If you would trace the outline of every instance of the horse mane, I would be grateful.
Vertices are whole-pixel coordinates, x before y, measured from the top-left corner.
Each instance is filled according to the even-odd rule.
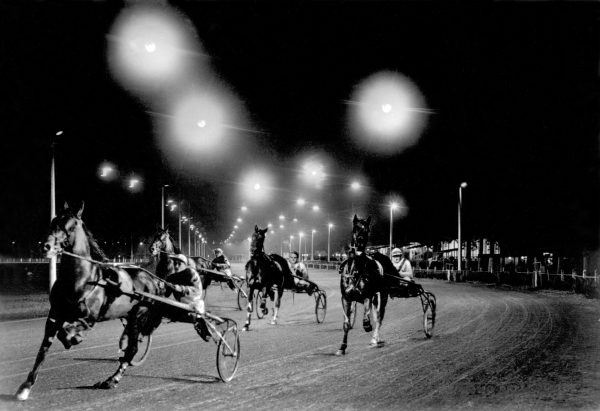
[[[99,246],[92,233],[86,227],[85,223],[83,223],[82,226],[85,233],[88,238],[89,246],[90,244],[90,252],[92,259],[100,261],[108,261],[107,257],[103,250]]]

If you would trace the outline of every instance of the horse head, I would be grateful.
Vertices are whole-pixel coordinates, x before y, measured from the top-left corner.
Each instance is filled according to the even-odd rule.
[[[81,217],[84,209],[83,201],[80,208],[75,214],[65,201],[63,210],[51,222],[48,237],[43,247],[46,253],[46,257],[50,258],[55,256],[63,251],[68,251],[83,257],[90,257],[102,261],[107,261],[106,256],[99,246],[91,233],[87,229]]]
[[[174,254],[175,250],[174,244],[172,239],[170,235],[168,227],[164,229],[159,228],[151,243],[150,248],[150,252],[152,256],[158,256],[161,252],[169,254]]]
[[[81,216],[83,212],[84,205],[82,204],[80,209],[75,214],[65,201],[64,207],[60,214],[55,217],[51,222],[48,237],[43,247],[46,253],[46,257],[50,258],[55,256],[64,250],[72,250],[77,246],[81,246],[80,238],[85,237],[85,230]]]
[[[253,254],[257,252],[264,252],[264,242],[266,237],[266,233],[268,230],[268,228],[263,229],[259,229],[259,227],[255,224],[255,230],[251,237],[250,248],[250,253]]]
[[[366,220],[358,218],[357,215],[354,215],[353,222],[352,236],[352,240],[351,245],[359,251],[365,251],[366,246],[368,241],[370,230],[371,217],[369,216]]]

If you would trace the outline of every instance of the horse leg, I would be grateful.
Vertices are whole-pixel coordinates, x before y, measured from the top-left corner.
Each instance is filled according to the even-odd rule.
[[[248,331],[250,326],[252,313],[253,311],[253,306],[254,290],[249,288],[248,295],[247,314],[246,321],[242,329],[242,331]]]
[[[138,338],[140,331],[140,324],[138,319],[135,314],[130,314],[127,322],[126,331],[128,339],[128,343],[123,356],[119,360],[120,364],[116,372],[104,381],[95,384],[93,388],[102,389],[108,389],[115,388],[119,383],[128,367],[138,351]],[[136,314],[138,310],[135,310]]]
[[[342,307],[344,315],[344,321],[343,326],[344,334],[343,341],[340,347],[335,354],[337,356],[345,355],[345,352],[347,347],[347,343],[348,335],[350,328],[351,302],[347,301],[342,297],[341,299],[342,303]]]
[[[363,327],[366,333],[372,331],[372,324],[369,317],[371,313],[372,309],[372,302],[371,298],[366,298],[363,303],[364,307],[365,307],[363,315]]]
[[[47,353],[58,331],[59,327],[61,327],[63,322],[62,320],[56,320],[53,316],[49,315],[46,321],[44,333],[44,337],[35,360],[34,365],[25,382],[21,384],[15,395],[17,400],[27,400],[31,389],[35,382],[40,368],[45,359]]]
[[[277,322],[277,318],[280,305],[281,297],[283,293],[282,289],[280,293],[279,287],[275,287],[274,291],[275,295],[275,304],[273,312],[273,316],[271,321],[270,324],[275,325]]]
[[[381,319],[380,315],[382,304],[381,293],[378,292],[372,299],[372,317],[375,324],[371,341],[369,345],[376,347],[380,347],[384,344],[380,337],[379,330],[380,332]]]
[[[260,305],[259,307],[262,311],[264,316],[265,315],[269,312],[266,306],[267,299],[266,301],[267,295],[267,288],[265,287],[263,287],[261,293]]]

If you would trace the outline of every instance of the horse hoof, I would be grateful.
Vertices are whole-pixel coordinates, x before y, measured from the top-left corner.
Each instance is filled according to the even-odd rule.
[[[385,342],[383,341],[377,341],[373,339],[372,339],[370,343],[370,347],[375,348],[380,348],[384,346]]]
[[[75,345],[79,344],[83,341],[83,337],[79,334],[75,334],[70,340],[71,345]]]
[[[242,329],[242,331],[249,331],[249,327],[248,325],[244,325]]]
[[[16,394],[15,396],[18,401],[24,401],[28,399],[29,397],[30,392],[30,388],[21,388]]]
[[[270,323],[272,325],[276,325],[277,323],[277,321],[275,320],[271,320]]]
[[[107,380],[105,381],[96,383],[94,386],[95,389],[111,389],[116,387],[118,383],[115,382],[111,380]]]
[[[370,321],[366,320],[368,321],[363,321],[363,327],[366,333],[367,332],[371,332],[372,330],[372,326],[370,322]]]
[[[345,350],[338,349],[335,354],[337,356],[341,356],[345,355]]]

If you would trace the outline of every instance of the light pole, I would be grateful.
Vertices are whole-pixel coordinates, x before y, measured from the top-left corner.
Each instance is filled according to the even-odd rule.
[[[459,187],[459,191],[458,214],[458,271],[462,271],[462,249],[461,222],[462,200],[462,189],[467,187],[467,182],[462,182]]]
[[[55,146],[56,142],[54,137],[51,144],[51,166],[50,197],[50,208],[51,220],[56,216],[55,183]],[[49,289],[51,290],[54,283],[55,283],[57,276],[57,257],[53,255],[50,259],[49,268]],[[62,135],[64,131],[59,131],[54,134],[58,136]]]
[[[389,245],[389,257],[391,258],[393,239],[393,210],[397,208],[398,204],[394,202],[393,201],[390,205],[390,224]]]
[[[188,222],[188,228],[187,232],[188,236],[188,256],[191,256],[191,234],[190,232],[192,231],[191,224],[192,217],[189,217]]]
[[[332,225],[334,224],[330,223],[328,225],[328,238],[327,255],[327,261],[329,264],[330,260],[330,242],[331,228],[334,226]]]
[[[182,245],[181,226],[182,217],[181,214],[182,203],[180,200],[178,208],[178,244],[181,250]]]
[[[316,231],[315,229],[312,229],[311,236],[311,260],[314,261],[314,235]]]
[[[165,226],[164,221],[164,210],[166,206],[165,204],[164,195],[164,191],[165,187],[167,187],[170,185],[162,185],[161,190],[161,229],[165,230],[164,229]]]
[[[130,262],[133,263],[134,256],[133,243],[133,236],[131,232],[130,235]]]
[[[196,236],[194,230],[195,226],[192,224],[190,224],[188,232],[188,235],[190,235],[193,237],[194,241],[194,255],[197,255],[196,246]],[[191,256],[192,254],[190,253],[189,255]],[[191,234],[190,232],[191,230]],[[191,242],[190,243],[191,245]]]
[[[289,250],[290,254],[292,252],[293,246],[293,242],[294,236],[292,235],[290,235]]]
[[[303,232],[299,232],[299,245],[300,261],[302,261],[302,244]]]

